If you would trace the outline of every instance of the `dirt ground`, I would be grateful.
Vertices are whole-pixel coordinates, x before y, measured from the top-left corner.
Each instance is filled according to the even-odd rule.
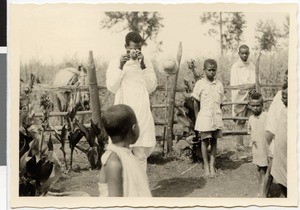
[[[204,176],[204,171],[201,163],[193,163],[190,158],[186,153],[180,154],[174,152],[163,157],[162,156],[160,144],[158,145],[156,151],[149,157],[147,173],[151,190],[154,197],[246,197],[250,198],[257,197],[259,191],[257,171],[256,166],[252,164],[251,148],[237,152],[232,150],[230,140],[227,140],[218,144],[219,149],[216,161],[217,177],[213,178],[208,178]],[[80,191],[86,192],[91,196],[99,196],[98,185],[98,178],[99,170],[90,170],[87,158],[84,153],[77,150],[74,153],[73,170],[63,174],[59,180],[51,186],[50,191],[55,192]],[[271,197],[279,197],[279,187],[274,183],[271,188]],[[62,162],[62,156],[59,149],[59,144],[55,144],[56,152]],[[66,148],[68,154],[68,145]]]

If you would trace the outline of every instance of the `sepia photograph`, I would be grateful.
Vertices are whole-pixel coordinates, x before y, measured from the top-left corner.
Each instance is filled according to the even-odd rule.
[[[10,77],[11,118],[8,158],[10,207],[119,207],[123,206],[140,207],[154,206],[175,207],[200,206],[296,206],[298,201],[296,144],[297,140],[296,112],[297,90],[297,41],[296,4],[111,4],[65,4],[61,3],[45,4],[10,4],[8,66]]]

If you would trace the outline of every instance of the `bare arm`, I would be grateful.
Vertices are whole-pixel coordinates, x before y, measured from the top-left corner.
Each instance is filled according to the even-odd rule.
[[[265,136],[268,144],[270,145],[271,143],[274,138],[274,134],[272,132],[268,131],[266,131]]]
[[[195,119],[197,119],[197,116],[200,109],[200,102],[196,99],[194,98],[193,102],[194,100],[194,107]]]
[[[123,197],[123,180],[122,171],[123,171],[121,162],[117,155],[114,153],[112,153],[109,158],[105,166],[104,165],[105,171],[105,175],[108,187],[108,191],[109,197]]]

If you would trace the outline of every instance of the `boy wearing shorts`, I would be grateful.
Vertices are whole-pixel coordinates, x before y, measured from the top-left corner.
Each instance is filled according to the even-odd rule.
[[[221,130],[223,126],[221,104],[225,98],[223,85],[219,80],[215,78],[217,69],[217,62],[212,59],[207,59],[204,63],[204,67],[205,77],[198,81],[195,85],[192,95],[195,98],[194,103],[196,121],[195,126],[195,130],[199,131],[200,135],[201,143],[201,150],[203,158],[204,164],[204,168],[205,176],[210,176],[214,177],[216,175],[215,164],[215,160],[217,145],[217,138],[222,137],[222,132]],[[210,154],[210,165],[208,159],[208,147],[209,143],[211,147]]]

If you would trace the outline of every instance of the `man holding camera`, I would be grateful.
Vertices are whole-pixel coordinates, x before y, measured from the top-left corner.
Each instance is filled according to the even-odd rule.
[[[118,58],[111,61],[106,72],[106,85],[109,91],[115,94],[115,99],[114,104],[125,104],[130,106],[134,111],[137,117],[138,123],[140,130],[140,136],[134,145],[131,145],[133,154],[138,158],[142,166],[146,171],[147,167],[147,159],[153,151],[156,143],[155,132],[155,127],[153,117],[150,108],[149,94],[157,88],[157,79],[151,62],[145,58],[141,51],[143,40],[139,33],[135,32],[129,32],[125,38],[125,53]]]

